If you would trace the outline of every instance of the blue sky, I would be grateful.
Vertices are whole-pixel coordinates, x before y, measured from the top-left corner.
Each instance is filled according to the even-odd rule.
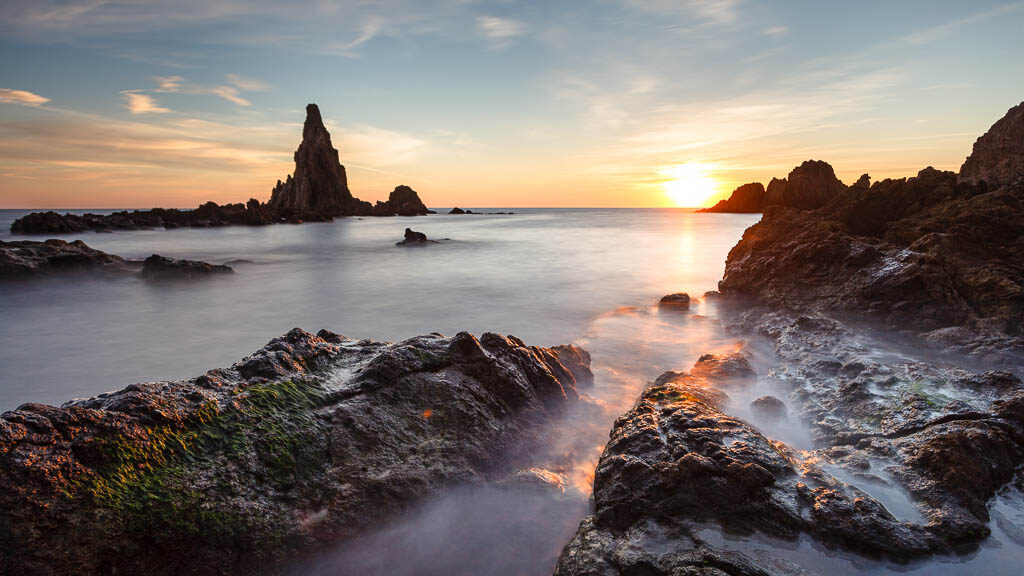
[[[956,171],[978,135],[1024,97],[1024,2],[763,2],[754,0],[545,2],[266,2],[220,1],[138,2],[6,0],[0,12],[0,207],[102,207],[191,206],[208,199],[224,202],[267,197],[274,182],[289,173],[306,102],[318,102],[358,197],[379,199],[400,182],[414,186],[432,206],[652,206],[669,204],[664,185],[680,165],[698,164],[724,195],[740,183],[780,176],[808,158],[829,160],[847,182],[868,171],[874,178],[908,176],[927,165]]]

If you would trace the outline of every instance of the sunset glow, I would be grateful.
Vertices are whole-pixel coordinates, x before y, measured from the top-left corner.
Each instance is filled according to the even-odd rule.
[[[702,207],[707,205],[710,198],[714,196],[717,190],[716,182],[709,174],[707,167],[698,163],[685,163],[661,172],[670,179],[663,183],[666,194],[676,207]]]

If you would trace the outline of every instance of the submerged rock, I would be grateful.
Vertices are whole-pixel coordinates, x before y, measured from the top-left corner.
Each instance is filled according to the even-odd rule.
[[[51,239],[43,242],[31,241],[0,241],[0,280],[71,272],[92,271],[126,271],[126,262],[121,258],[90,247],[80,240],[69,242],[57,239]]]
[[[11,573],[226,574],[273,573],[298,552],[341,540],[373,527],[452,484],[478,484],[501,479],[526,465],[527,454],[551,441],[549,422],[578,400],[573,373],[582,369],[548,349],[524,346],[518,339],[485,333],[479,340],[465,332],[449,338],[435,333],[396,343],[353,340],[323,330],[315,336],[296,328],[235,365],[186,381],[144,383],[59,407],[30,404],[0,415],[0,567]]]
[[[662,297],[660,300],[658,305],[659,309],[677,311],[685,311],[689,309],[691,299],[687,293],[674,293]]]
[[[167,258],[154,254],[144,260],[141,273],[142,277],[148,280],[162,281],[169,280],[190,280],[218,274],[234,274],[234,269],[226,265],[214,265],[200,261]]]

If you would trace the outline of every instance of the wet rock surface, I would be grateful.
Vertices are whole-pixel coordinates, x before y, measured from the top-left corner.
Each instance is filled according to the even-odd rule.
[[[300,223],[329,221],[341,216],[407,216],[431,214],[413,189],[404,185],[396,187],[387,200],[373,205],[354,197],[348,187],[347,176],[316,104],[308,104],[302,140],[294,155],[295,163],[294,173],[276,184],[267,203],[252,199],[245,203],[220,205],[210,201],[193,210],[155,208],[143,211],[123,211],[107,215],[60,213],[52,211],[32,213],[16,220],[10,228],[13,234],[70,234],[88,231],[106,231],[193,227],[203,228],[236,225],[260,226],[280,222]]]
[[[56,239],[52,239],[41,242],[33,241],[0,241],[0,280],[20,278],[29,278],[63,273],[92,271],[123,272],[127,270],[125,261],[121,258],[90,247],[80,240],[72,242]]]
[[[406,228],[404,232],[404,239],[395,244],[400,246],[417,245],[425,245],[431,243],[435,243],[438,241],[429,240],[424,233],[411,230],[410,228]]]
[[[689,310],[691,300],[689,295],[686,293],[675,293],[664,296],[659,300],[658,307],[660,310],[681,311],[685,311]]]
[[[200,261],[169,258],[154,254],[144,260],[140,276],[147,280],[156,281],[191,280],[209,277],[214,275],[233,274],[235,269],[227,265],[215,265]]]
[[[741,309],[730,317],[730,329],[767,339],[777,360],[756,376],[744,353],[706,355],[688,372],[668,372],[657,379],[631,410],[616,421],[594,477],[594,511],[563,551],[555,574],[812,574],[763,548],[728,549],[707,533],[792,541],[805,533],[822,545],[869,557],[899,561],[955,553],[989,536],[989,501],[1013,480],[1024,461],[1024,385],[1013,373],[968,370],[953,364],[926,362],[894,352],[887,358],[872,353],[881,343],[865,341],[864,333],[828,318]],[[749,422],[730,415],[759,378],[789,400],[790,417],[805,424],[813,441],[811,450],[797,450],[765,434]],[[763,424],[772,420],[754,413]]]
[[[0,416],[0,565],[6,573],[231,574],[274,573],[294,554],[348,538],[450,485],[498,482],[520,471],[517,479],[557,485],[557,479],[541,471],[521,471],[526,455],[548,441],[550,420],[578,401],[573,373],[584,373],[584,367],[572,362],[585,354],[561,354],[497,334],[445,336],[434,334],[396,343],[354,340],[325,331],[313,335],[296,328],[235,365],[186,381],[144,383],[59,407],[28,404]]]

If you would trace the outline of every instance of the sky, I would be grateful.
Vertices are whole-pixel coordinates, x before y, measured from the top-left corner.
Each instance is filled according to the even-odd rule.
[[[0,208],[104,208],[193,207],[209,199],[221,203],[268,199],[273,185],[292,171],[306,103],[317,102],[357,197],[381,200],[398,184],[409,184],[432,207],[645,207],[711,204],[742,183],[782,177],[807,158],[827,160],[847,184],[866,172],[874,179],[911,176],[925,166],[958,171],[975,139],[1024,96],[1024,1],[949,1],[819,2],[736,0],[598,0],[591,2],[480,2],[469,0],[302,1],[282,3],[254,0],[103,1],[4,0],[0,7]]]

